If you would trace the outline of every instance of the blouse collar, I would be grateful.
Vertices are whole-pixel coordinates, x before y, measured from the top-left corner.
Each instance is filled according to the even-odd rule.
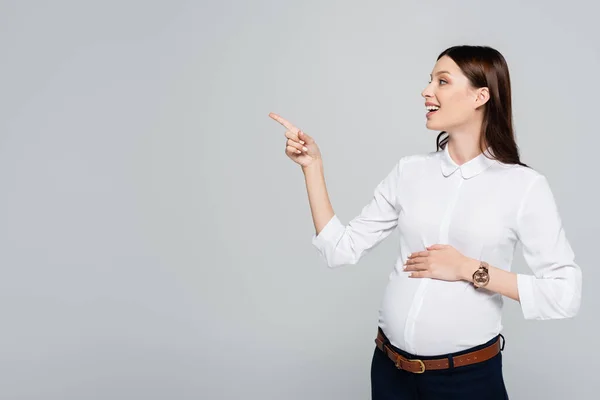
[[[465,180],[471,178],[479,174],[497,161],[490,158],[494,154],[490,146],[482,153],[467,162],[460,165],[456,164],[450,155],[448,143],[446,143],[441,156],[441,168],[443,175],[447,177],[454,173],[459,168],[462,176]]]

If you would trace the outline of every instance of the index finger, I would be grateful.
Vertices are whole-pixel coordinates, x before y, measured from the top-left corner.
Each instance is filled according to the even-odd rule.
[[[292,124],[291,123],[280,116],[274,113],[270,113],[269,116],[273,119],[281,124],[289,130],[296,134],[298,133],[299,129],[297,128]]]

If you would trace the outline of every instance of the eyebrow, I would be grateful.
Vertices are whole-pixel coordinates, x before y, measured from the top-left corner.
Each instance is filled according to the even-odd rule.
[[[438,75],[440,75],[444,73],[448,73],[446,74],[451,75],[450,72],[443,70],[444,71],[439,71],[435,74]],[[432,76],[430,73],[430,77]]]

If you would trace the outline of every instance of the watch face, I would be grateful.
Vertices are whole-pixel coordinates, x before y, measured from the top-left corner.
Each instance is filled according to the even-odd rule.
[[[477,286],[482,286],[488,283],[489,281],[489,274],[487,270],[488,269],[480,268],[475,272],[473,276],[474,282]]]

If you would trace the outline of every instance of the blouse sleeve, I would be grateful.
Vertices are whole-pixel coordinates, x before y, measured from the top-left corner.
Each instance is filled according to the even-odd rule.
[[[565,233],[555,200],[547,180],[543,175],[538,175],[530,185],[517,216],[518,237],[522,244],[524,258],[534,275],[517,274],[517,282],[521,308],[525,319],[553,319],[573,317],[578,313],[581,301],[582,281],[582,275],[580,267],[574,262],[574,254]]]
[[[376,187],[371,201],[363,207],[362,212],[345,226],[335,214],[317,236],[313,234],[312,243],[318,250],[330,268],[346,265],[356,264],[366,254],[390,234],[396,228],[399,212],[397,193],[403,160],[402,158],[381,182]]]

